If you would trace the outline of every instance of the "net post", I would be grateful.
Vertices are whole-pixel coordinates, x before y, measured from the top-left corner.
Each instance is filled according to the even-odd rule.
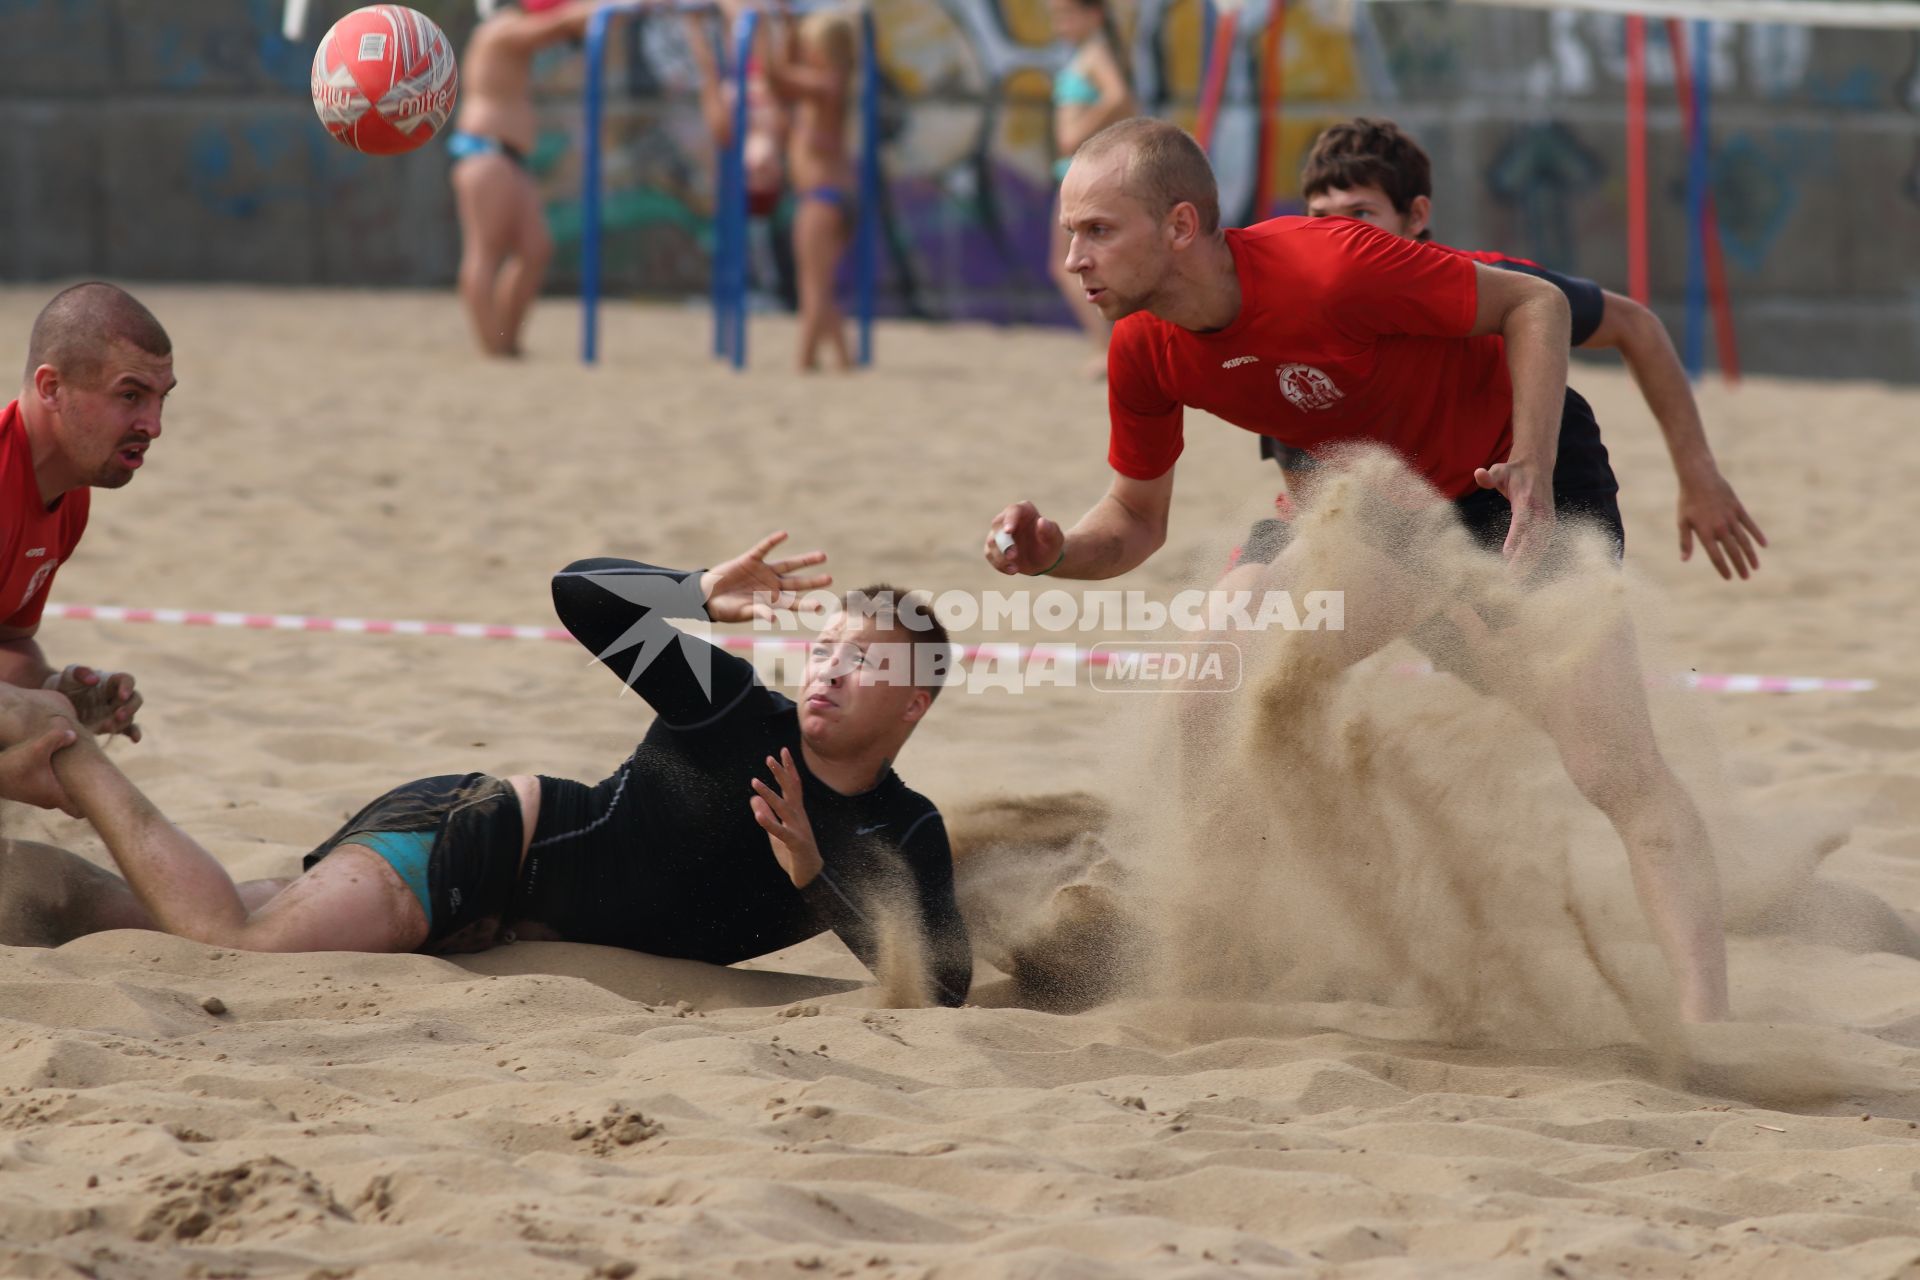
[[[585,122],[583,144],[581,283],[583,315],[582,322],[582,361],[590,366],[596,363],[598,354],[598,320],[601,262],[602,128],[604,108],[604,46],[612,12],[602,8],[590,16],[585,39],[586,79],[584,98]]]
[[[1627,195],[1629,295],[1644,307],[1650,303],[1650,284],[1647,206],[1646,21],[1643,15],[1635,14],[1627,16],[1625,31],[1627,66]]]
[[[287,0],[283,13],[282,36],[289,43],[301,43],[305,36],[310,5],[309,0]]]
[[[725,264],[726,309],[728,330],[727,353],[735,370],[745,369],[747,354],[747,282],[746,246],[747,197],[745,187],[744,143],[748,124],[748,95],[749,65],[760,14],[750,8],[741,13],[735,24],[733,129],[726,155],[727,180],[724,186],[724,207],[717,225]]]
[[[1686,195],[1688,259],[1685,299],[1687,321],[1683,341],[1684,363],[1690,377],[1698,379],[1703,371],[1707,314],[1705,212],[1708,153],[1704,125],[1700,109],[1705,77],[1710,74],[1710,51],[1707,46],[1707,24],[1699,22],[1692,31],[1693,46],[1688,48],[1686,27],[1680,19],[1670,19],[1669,26],[1676,69],[1676,85],[1683,102],[1688,137]]]
[[[857,361],[862,368],[873,364],[873,330],[876,302],[880,224],[881,180],[879,157],[879,70],[876,27],[872,11],[863,7],[861,14],[863,73],[860,94],[862,146],[859,188],[859,220],[856,235],[856,282],[859,331]]]
[[[1260,116],[1257,130],[1258,148],[1253,221],[1257,222],[1272,217],[1274,172],[1277,162],[1275,150],[1282,143],[1281,128],[1284,117],[1284,40],[1287,18],[1287,0],[1270,0],[1266,31],[1264,33],[1260,88]]]
[[[1210,41],[1194,133],[1195,139],[1203,151],[1211,152],[1211,145],[1228,78],[1237,32],[1238,10],[1236,6],[1222,9]]]

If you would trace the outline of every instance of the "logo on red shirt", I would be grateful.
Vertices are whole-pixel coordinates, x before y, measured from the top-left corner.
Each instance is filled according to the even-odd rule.
[[[1280,390],[1290,403],[1302,411],[1321,411],[1331,407],[1345,397],[1329,376],[1317,368],[1298,363],[1281,366],[1276,372]]]
[[[41,588],[54,571],[58,568],[58,562],[50,560],[40,565],[12,611],[16,613],[25,608],[27,604]]]

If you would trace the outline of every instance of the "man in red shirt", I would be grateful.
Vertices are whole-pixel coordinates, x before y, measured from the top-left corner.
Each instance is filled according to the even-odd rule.
[[[170,339],[153,315],[130,295],[110,284],[91,282],[62,291],[40,312],[31,333],[22,395],[0,411],[0,682],[31,689],[55,689],[72,701],[84,726],[94,732],[141,737],[134,719],[142,700],[132,676],[75,664],[57,669],[47,661],[35,637],[56,571],[71,555],[86,528],[91,488],[117,488],[128,484],[160,430],[162,406],[174,383]]]
[[[1540,275],[1566,292],[1573,314],[1573,345],[1619,350],[1665,438],[1679,484],[1677,521],[1681,558],[1690,560],[1696,536],[1722,579],[1745,578],[1758,568],[1756,546],[1767,546],[1765,536],[1720,471],[1707,442],[1704,423],[1685,372],[1663,324],[1647,307],[1588,280],[1564,276],[1508,255],[1455,250],[1482,263]],[[1431,161],[1422,148],[1391,121],[1363,118],[1330,126],[1317,139],[1303,167],[1302,188],[1310,217],[1343,216],[1367,221],[1399,236],[1431,242],[1432,192]],[[1263,454],[1279,460],[1292,486],[1301,457],[1263,437]],[[1584,401],[1569,392],[1568,417],[1580,417],[1597,442],[1598,430]],[[1562,466],[1567,451],[1569,423],[1562,430]]]
[[[1570,332],[1569,304],[1554,285],[1343,219],[1282,218],[1241,230],[1220,230],[1216,185],[1204,152],[1181,129],[1140,118],[1112,126],[1083,144],[1061,189],[1062,220],[1071,237],[1067,267],[1081,278],[1089,301],[1116,322],[1109,363],[1111,487],[1070,531],[1021,501],[994,518],[984,554],[1000,571],[1077,578],[1110,578],[1140,565],[1165,543],[1186,405],[1303,450],[1362,440],[1388,446],[1455,505],[1463,522],[1481,541],[1498,541],[1521,573],[1538,565],[1554,532],[1556,464]],[[1622,651],[1594,655],[1576,675],[1523,708],[1551,734],[1575,783],[1609,818],[1625,844],[1643,905],[1678,985],[1681,1014],[1703,1021],[1726,1013],[1725,949],[1718,882],[1705,825],[1657,749],[1636,662],[1623,635]],[[1345,631],[1326,636],[1341,660],[1353,660],[1428,620],[1384,598],[1348,602]]]

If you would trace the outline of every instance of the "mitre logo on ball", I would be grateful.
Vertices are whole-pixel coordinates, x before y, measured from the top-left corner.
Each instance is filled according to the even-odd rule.
[[[425,15],[403,5],[381,4],[360,8],[338,21],[321,40],[312,65],[310,87],[315,110],[330,134],[352,148],[368,154],[391,155],[411,151],[431,140],[444,127],[453,110],[457,93],[457,61],[443,30]]]

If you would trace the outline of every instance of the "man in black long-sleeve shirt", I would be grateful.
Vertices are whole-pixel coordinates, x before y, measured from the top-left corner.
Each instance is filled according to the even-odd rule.
[[[302,877],[235,885],[217,861],[172,825],[88,740],[54,755],[55,774],[114,855],[125,882],[56,849],[14,843],[0,879],[43,899],[34,904],[0,901],[0,920],[36,917],[50,936],[0,941],[58,941],[102,928],[146,927],[246,950],[479,950],[523,936],[586,942],[725,964],[770,952],[831,929],[871,968],[892,944],[929,999],[958,1005],[971,984],[970,947],[953,898],[951,854],[938,809],[902,783],[890,765],[935,698],[947,660],[945,635],[927,614],[874,588],[860,595],[892,603],[892,611],[840,610],[811,644],[801,704],[761,685],[749,664],[669,625],[671,616],[740,622],[793,605],[801,593],[828,584],[819,552],[768,562],[781,534],[702,574],[608,559],[578,561],[553,579],[555,605],[567,629],[658,713],[633,755],[595,786],[550,777],[449,775],[404,784],[371,803],[306,858]],[[0,747],[44,731],[61,716],[56,698],[0,710]]]

